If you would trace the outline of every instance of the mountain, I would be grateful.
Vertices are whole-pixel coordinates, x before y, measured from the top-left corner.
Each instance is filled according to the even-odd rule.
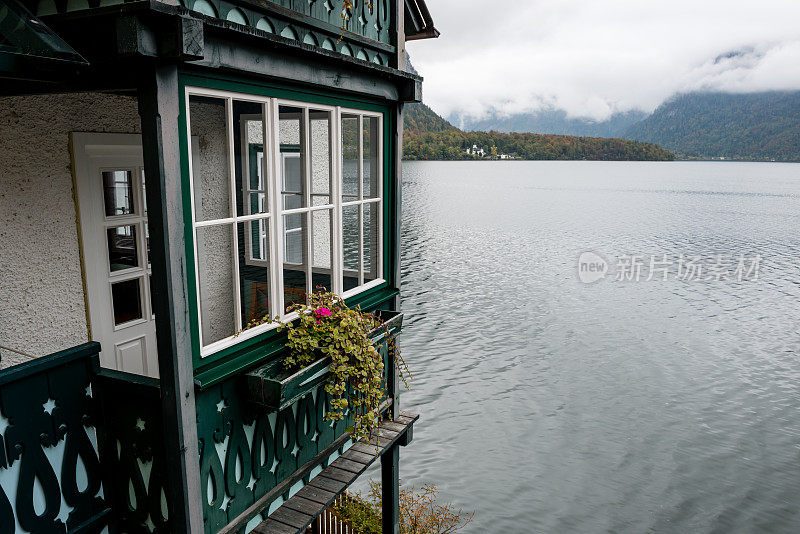
[[[653,144],[619,139],[526,133],[513,133],[472,131],[464,133],[424,104],[409,104],[404,109],[404,159],[421,160],[469,160],[492,159],[555,160],[656,160],[661,161],[675,159],[670,152]]]
[[[707,159],[716,158],[756,160],[800,161],[800,92],[765,92],[742,94],[714,93],[692,93],[677,95],[663,104],[649,117],[627,129],[621,136],[630,139],[649,142],[666,147],[685,159]]]
[[[459,131],[452,124],[437,114],[429,107],[423,103],[413,103],[405,106],[404,111],[404,128],[405,132],[415,134],[430,132]]]
[[[616,113],[606,120],[599,121],[588,118],[577,118],[569,117],[565,111],[560,109],[547,109],[534,112],[506,115],[493,111],[486,117],[477,119],[462,113],[451,114],[448,119],[465,131],[480,130],[492,130],[502,132],[525,132],[584,136],[595,137],[617,137],[634,124],[646,118],[648,113],[638,110]]]

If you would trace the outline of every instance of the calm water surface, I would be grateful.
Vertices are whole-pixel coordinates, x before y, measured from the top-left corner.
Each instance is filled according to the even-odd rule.
[[[402,405],[422,414],[412,446],[401,451],[401,473],[405,484],[437,483],[444,498],[478,514],[466,532],[625,533],[660,532],[800,532],[800,237],[800,165],[730,163],[460,162],[410,162],[405,165],[403,193],[403,309],[407,317],[400,344],[415,375],[412,390],[403,394]],[[762,256],[758,279],[707,281],[656,278],[647,282],[650,255],[677,261],[678,255],[732,258]],[[611,272],[607,278],[587,286],[577,278],[578,255],[593,250],[609,260]],[[616,281],[613,272],[621,255],[642,255],[645,264],[640,281]]]

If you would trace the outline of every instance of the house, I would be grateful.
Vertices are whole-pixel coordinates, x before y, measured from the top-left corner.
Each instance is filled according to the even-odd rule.
[[[322,386],[327,367],[299,378],[280,374],[286,336],[269,323],[247,328],[252,319],[268,315],[292,319],[285,309],[322,285],[365,311],[382,311],[396,329],[399,280],[399,218],[403,103],[421,100],[421,78],[403,70],[405,41],[439,36],[423,0],[131,0],[0,0],[0,421],[0,532],[63,533],[127,532],[162,533],[302,532],[379,454],[383,484],[384,532],[398,532],[398,449],[410,442],[416,416],[400,410],[393,354],[379,335],[375,338],[386,361],[386,420],[373,444],[353,443],[345,421],[326,420],[329,397]]]
[[[471,148],[467,148],[466,153],[472,155],[478,156],[481,157],[485,157],[485,152],[483,148],[479,148],[475,143]]]

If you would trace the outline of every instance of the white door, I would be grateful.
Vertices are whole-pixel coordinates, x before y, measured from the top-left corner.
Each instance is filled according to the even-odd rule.
[[[141,140],[140,135],[73,133],[72,138],[88,309],[91,338],[101,343],[100,363],[104,367],[154,377],[158,376],[155,327],[150,290],[149,238],[147,222]]]

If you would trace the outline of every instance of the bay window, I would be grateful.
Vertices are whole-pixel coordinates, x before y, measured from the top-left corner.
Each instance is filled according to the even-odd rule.
[[[187,125],[190,142],[189,167],[201,357],[275,327],[270,323],[248,329],[250,323],[266,316],[291,320],[290,305],[305,302],[310,292],[324,288],[346,298],[382,284],[383,184],[382,115],[375,112],[187,87]]]

